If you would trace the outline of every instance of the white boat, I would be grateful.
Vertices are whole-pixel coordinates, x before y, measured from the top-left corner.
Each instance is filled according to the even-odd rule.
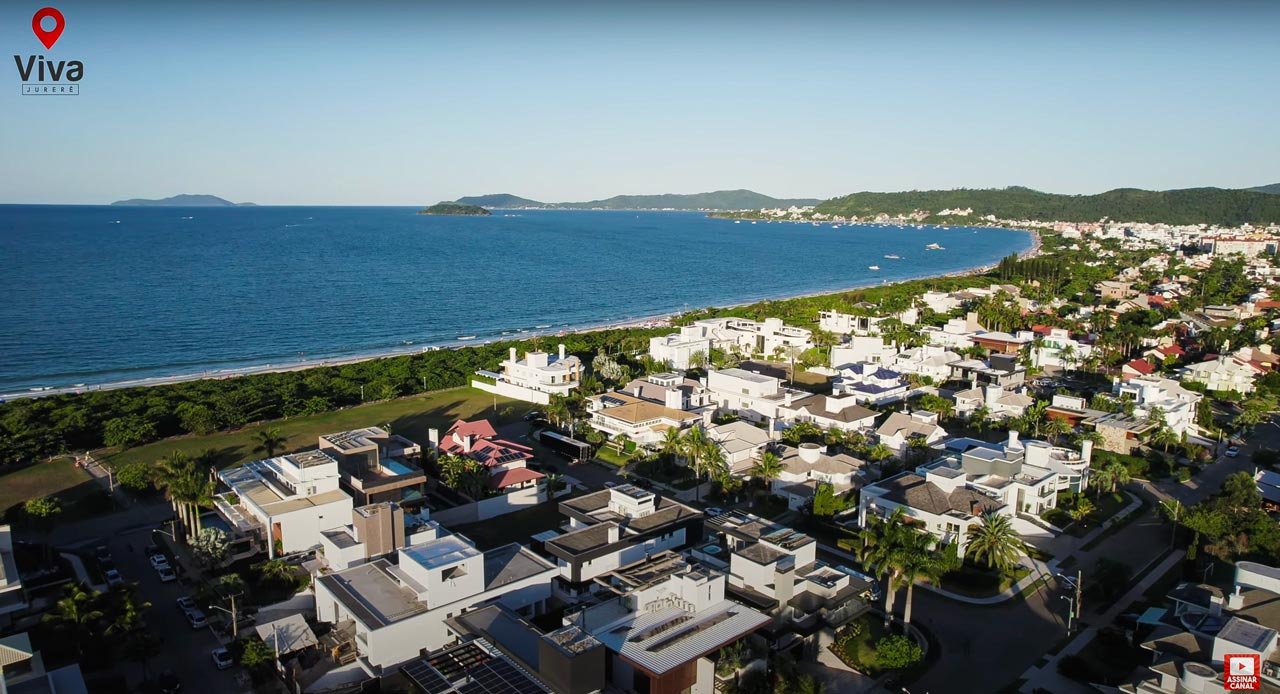
[[[475,340],[477,336],[475,335],[470,335],[466,336],[458,336],[457,339],[462,341],[471,340]]]
[[[543,329],[551,327],[548,323],[544,325],[540,325],[534,326],[538,329]]]
[[[876,265],[867,266],[869,270],[876,271],[880,270],[880,267]]]
[[[752,221],[751,223],[752,225],[756,224],[756,221]]]
[[[895,254],[887,254],[883,256],[886,259],[892,259],[896,260],[900,259],[900,256]]]
[[[936,243],[931,243],[925,246],[925,250],[945,250],[943,247]]]
[[[740,224],[741,222],[741,220],[735,220],[734,223],[736,224]]]

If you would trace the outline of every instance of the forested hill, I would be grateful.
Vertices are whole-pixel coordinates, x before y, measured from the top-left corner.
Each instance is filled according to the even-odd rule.
[[[887,193],[863,192],[828,200],[817,207],[818,212],[837,215],[862,217],[879,214],[899,215],[924,210],[934,213],[947,209],[973,209],[969,219],[990,215],[1003,219],[1053,220],[1083,222],[1098,221],[1104,218],[1119,221],[1189,224],[1202,223],[1235,225],[1243,223],[1280,223],[1280,196],[1251,191],[1213,188],[1198,188],[1164,191],[1151,191],[1136,189],[1117,189],[1094,195],[1066,195],[1046,193],[1022,187],[1012,187],[1001,189],[965,189]]]
[[[1260,186],[1248,189],[1248,190],[1256,192],[1280,195],[1280,182],[1268,185]]]
[[[743,189],[691,194],[630,195],[621,195],[604,199],[581,202],[546,203],[509,194],[494,194],[459,198],[456,202],[492,208],[606,209],[627,210],[755,210],[766,208],[815,205],[819,203],[819,199],[780,199]]]

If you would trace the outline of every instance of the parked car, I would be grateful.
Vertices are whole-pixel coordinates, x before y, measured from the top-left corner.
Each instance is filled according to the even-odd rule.
[[[95,548],[94,553],[95,558],[100,562],[110,561],[112,557],[107,545],[100,545]]]
[[[198,609],[193,609],[187,610],[184,613],[190,625],[194,629],[200,629],[208,626],[208,622],[204,613]]]
[[[230,653],[226,648],[221,647],[211,650],[211,657],[215,666],[219,670],[223,670],[231,668],[235,663]]]
[[[172,582],[177,580],[177,575],[171,567],[166,565],[156,570],[160,581],[165,583]]]
[[[614,488],[618,486],[618,483],[612,481],[608,481],[604,483],[604,487],[610,489]]]
[[[125,584],[125,582],[118,570],[114,568],[109,568],[104,571],[104,577],[108,586],[112,587]]]
[[[724,510],[718,507],[707,507],[704,512],[707,518],[710,518],[724,514]]]
[[[1238,446],[1232,445],[1227,447],[1225,454],[1228,457],[1234,458],[1239,456],[1240,451]]]
[[[530,421],[541,418],[545,415],[538,411],[532,411],[523,416],[523,420],[527,422]]]
[[[170,568],[170,565],[166,556],[162,554],[154,554],[149,557],[149,560],[153,569],[159,570],[163,568]]]
[[[180,610],[185,612],[198,609],[194,600],[191,596],[181,596],[175,601]]]

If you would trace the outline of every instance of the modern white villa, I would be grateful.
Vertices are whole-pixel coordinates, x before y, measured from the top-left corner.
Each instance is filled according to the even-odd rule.
[[[785,325],[781,319],[767,318],[763,322],[740,318],[715,318],[696,321],[693,325],[704,328],[713,346],[719,349],[750,355],[758,354],[768,356],[797,354],[814,346],[812,340],[812,330]]]
[[[696,359],[695,354],[705,358],[709,355],[711,346],[710,330],[707,325],[695,324],[680,327],[679,332],[650,338],[649,347],[649,355],[656,361],[670,364],[670,368],[686,370],[692,367]]]
[[[214,507],[235,536],[247,537],[255,547],[264,546],[272,559],[280,552],[287,554],[309,550],[319,545],[324,531],[343,526],[351,520],[353,498],[340,488],[341,475],[338,460],[324,451],[312,450],[259,461],[218,471],[217,478],[230,490],[215,496]]]
[[[588,398],[589,425],[609,438],[625,436],[639,445],[652,448],[662,442],[668,430],[674,429],[680,431],[701,423],[705,423],[705,416],[709,416],[709,410],[704,415],[670,407],[620,392],[609,392]]]
[[[753,422],[770,422],[780,417],[779,408],[792,406],[793,402],[809,396],[807,392],[784,388],[781,379],[737,368],[709,371],[707,385],[712,402],[720,412],[732,413]]]
[[[540,351],[527,352],[523,359],[518,358],[516,348],[510,348],[509,357],[501,363],[501,373],[479,372],[483,379],[493,380],[472,380],[472,386],[483,390],[515,399],[541,404],[548,404],[552,395],[565,396],[579,385],[583,371],[581,361],[577,356],[566,354],[565,346],[560,344],[556,355]]]

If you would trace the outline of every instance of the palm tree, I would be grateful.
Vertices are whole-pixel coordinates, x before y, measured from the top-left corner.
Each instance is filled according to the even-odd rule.
[[[141,611],[151,608],[151,603],[144,601],[140,603],[136,601],[133,588],[122,586],[112,590],[119,602],[113,620],[106,630],[106,634],[126,634],[143,626]]]
[[[258,444],[253,451],[256,453],[265,453],[267,458],[271,458],[275,457],[275,453],[283,448],[287,441],[287,437],[283,436],[279,427],[270,427],[256,432],[254,439]]]
[[[564,396],[552,395],[546,407],[546,414],[549,420],[559,426],[563,426],[564,422],[568,420],[570,416],[570,410],[567,400]]]
[[[1010,517],[993,512],[983,513],[980,523],[970,526],[967,532],[967,555],[976,561],[982,561],[992,568],[1005,572],[1011,570],[1019,561],[1020,556],[1025,552],[1025,546],[1012,524]]]
[[[686,431],[683,437],[683,455],[688,465],[696,475],[701,473],[701,464],[702,456],[705,451],[708,439],[704,430],[698,426],[694,426]]]
[[[82,584],[69,585],[65,597],[58,600],[54,610],[43,617],[43,621],[62,624],[71,630],[78,654],[83,655],[83,641],[92,631],[95,624],[103,617],[103,612],[97,607],[99,593],[86,591]]]
[[[1072,431],[1071,425],[1066,421],[1057,417],[1051,417],[1044,423],[1043,432],[1050,442],[1056,445],[1060,437]]]
[[[161,458],[156,467],[155,478],[155,485],[163,491],[166,498],[171,504],[176,515],[184,528],[189,529],[192,525],[187,513],[189,500],[193,496],[190,486],[191,474],[194,464],[186,454],[180,451],[174,451],[168,455]]]
[[[1069,374],[1077,363],[1078,355],[1076,349],[1072,343],[1066,343],[1058,350],[1058,357],[1065,367]]]
[[[772,480],[777,478],[783,470],[783,467],[779,456],[771,451],[766,451],[754,465],[750,468],[749,473],[753,478],[760,479],[764,484],[767,491],[770,488]]]
[[[990,409],[985,405],[981,405],[970,414],[969,420],[974,429],[980,433],[985,432],[990,424]]]
[[[269,582],[284,582],[292,577],[292,568],[282,559],[277,558],[263,562],[256,567],[262,580]]]
[[[895,558],[898,572],[897,580],[898,586],[905,585],[907,590],[903,621],[904,628],[911,623],[914,584],[919,580],[929,580],[935,582],[941,579],[941,567],[935,552],[936,539],[932,534],[913,530],[904,536]],[[896,589],[891,580],[890,590]]]
[[[1110,461],[1098,470],[1094,472],[1099,492],[1104,488],[1110,493],[1114,493],[1118,487],[1128,483],[1131,478],[1128,468],[1118,461]]]
[[[1068,513],[1074,522],[1082,522],[1088,518],[1091,513],[1095,510],[1095,505],[1086,498],[1080,497],[1077,501],[1074,508]]]
[[[682,447],[681,432],[679,428],[671,427],[666,430],[660,445],[660,452],[673,460],[681,453]]]

